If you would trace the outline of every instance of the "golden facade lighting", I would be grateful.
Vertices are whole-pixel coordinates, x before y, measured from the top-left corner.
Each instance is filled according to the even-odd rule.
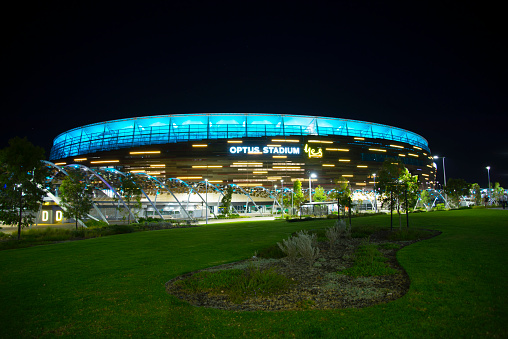
[[[65,162],[58,162],[60,163],[55,163],[55,165],[59,165],[59,166],[68,164]]]
[[[426,166],[430,168],[434,168],[432,166],[427,164]],[[432,172],[431,171],[431,173],[432,173]]]
[[[224,166],[220,165],[193,165],[192,168],[202,169],[203,168],[221,168]]]
[[[287,158],[287,156],[273,156],[273,158]]]
[[[131,155],[135,155],[150,154],[159,154],[162,152],[158,151],[133,151],[128,153]]]
[[[280,147],[283,145],[279,144],[267,144],[268,147]]]
[[[88,159],[86,158],[75,158],[74,161],[77,162],[85,161]]]
[[[273,166],[273,169],[300,169],[300,166]]]
[[[141,169],[139,170],[134,170],[128,171],[131,173],[146,173],[146,170],[141,170]]]
[[[366,165],[357,165],[357,168],[368,168],[368,166]]]
[[[253,174],[266,174],[269,172],[267,171],[253,171]]]
[[[92,161],[89,163],[93,164],[108,163],[117,163],[120,161],[118,160],[101,160],[97,161]]]
[[[223,180],[208,180],[209,183],[223,183]]]
[[[335,165],[333,164],[322,164],[323,167],[335,167]]]
[[[366,186],[366,183],[354,183],[357,185],[362,186]]]
[[[150,175],[160,175],[161,173],[162,172],[154,171],[147,171],[146,173]]]
[[[316,140],[308,140],[308,143],[320,143],[329,144],[333,144],[333,142],[332,141]]]
[[[423,149],[417,146],[413,146],[413,148],[420,150],[421,150]]]
[[[233,163],[233,165],[263,165],[263,163],[261,162],[237,162]]]
[[[402,157],[406,157],[406,155],[404,154],[398,154],[398,156]]]
[[[384,149],[373,148],[369,148],[370,151],[382,152],[386,152],[386,150]]]
[[[354,137],[354,140],[365,140],[365,138],[361,137]]]
[[[274,176],[272,177],[267,177],[268,180],[279,180],[283,178],[279,176]]]
[[[206,144],[193,144],[192,147],[200,148],[207,147],[209,146]]]
[[[334,151],[345,152],[349,152],[349,149],[337,148],[324,148],[328,151]]]
[[[338,159],[339,162],[350,162],[350,159]]]
[[[261,152],[252,152],[250,151],[246,154],[264,154]]]
[[[355,175],[349,174],[343,174],[342,177],[352,177]]]
[[[187,177],[177,177],[177,179],[184,180],[190,180],[194,179],[195,180],[204,178],[201,176],[189,176]]]
[[[416,154],[408,153],[409,156],[416,157],[420,157]]]
[[[275,142],[299,142],[299,140],[297,139],[273,139],[270,141]]]
[[[240,144],[244,142],[240,140],[239,140],[228,140],[227,143],[234,144]]]
[[[240,186],[251,187],[259,186],[263,186],[263,184],[261,183],[257,184],[259,183],[239,183],[236,185]]]
[[[398,145],[390,144],[391,147],[403,149],[405,147]]]
[[[429,175],[424,173],[421,175],[428,177]]]
[[[163,168],[167,166],[164,164],[151,164],[150,167],[153,168]]]

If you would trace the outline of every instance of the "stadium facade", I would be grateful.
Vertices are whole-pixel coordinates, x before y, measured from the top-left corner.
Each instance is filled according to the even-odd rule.
[[[210,184],[218,192],[209,201],[220,201],[221,191],[229,185],[234,186],[236,191],[247,195],[255,189],[269,192],[264,197],[269,201],[278,190],[292,188],[292,182],[299,179],[305,189],[310,179],[313,189],[319,185],[328,190],[333,189],[337,181],[348,182],[353,190],[371,191],[375,184],[375,174],[387,157],[401,160],[413,175],[418,175],[424,189],[434,187],[436,171],[427,140],[416,133],[399,128],[375,123],[337,118],[299,115],[254,113],[204,113],[200,114],[176,114],[140,117],[109,121],[87,125],[64,132],[55,138],[49,160],[58,166],[87,168],[99,171],[111,170],[123,173],[134,173],[152,178],[160,183],[178,183],[178,187],[187,187],[187,192],[202,193],[206,189],[207,205]],[[244,198],[236,198],[236,203],[244,206],[250,203]],[[262,195],[249,194],[253,204],[256,196],[258,202],[263,199]],[[168,200],[168,204],[174,203],[177,198],[174,194]],[[200,197],[197,202],[203,204],[204,199]],[[180,210],[185,207],[178,201]],[[150,191],[145,197],[150,201]],[[187,197],[187,206],[192,198]],[[316,178],[309,179],[312,173]]]

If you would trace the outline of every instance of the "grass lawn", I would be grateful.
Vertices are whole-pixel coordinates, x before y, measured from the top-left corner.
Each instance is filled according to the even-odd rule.
[[[508,337],[507,322],[508,316],[508,212],[500,210],[461,210],[444,212],[421,213],[410,215],[411,226],[436,229],[443,232],[440,236],[403,248],[398,254],[399,260],[409,274],[412,284],[408,294],[396,301],[368,308],[319,311],[253,312],[234,312],[193,307],[166,293],[163,285],[171,278],[190,271],[250,257],[256,251],[273,244],[297,230],[322,228],[333,224],[333,220],[291,223],[280,221],[218,224],[195,228],[166,230],[126,234],[86,240],[11,250],[0,251],[0,338],[53,336],[104,337],[210,337],[335,337],[339,336],[356,337],[434,337],[481,336]],[[353,219],[353,225],[388,227],[389,215]]]

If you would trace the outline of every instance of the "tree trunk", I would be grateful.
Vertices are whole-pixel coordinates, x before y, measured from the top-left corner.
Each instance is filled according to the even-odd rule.
[[[22,217],[22,207],[23,203],[22,198],[22,190],[20,190],[19,211],[18,229],[18,233],[17,240],[20,240],[21,235]]]

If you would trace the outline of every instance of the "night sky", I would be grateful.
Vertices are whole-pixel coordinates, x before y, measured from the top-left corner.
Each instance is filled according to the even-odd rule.
[[[492,6],[477,7],[456,2],[423,3],[405,2],[373,5],[365,2],[234,1],[228,2],[167,1],[153,4],[120,2],[115,6],[98,6],[90,3],[58,5],[45,2],[22,4],[2,10],[2,99],[0,104],[3,128],[0,147],[5,147],[9,138],[27,136],[32,143],[44,147],[48,157],[53,138],[66,130],[83,125],[112,119],[175,113],[232,112],[259,112],[319,115],[370,121],[408,129],[426,138],[434,155],[446,156],[446,178],[461,178],[487,187],[487,165],[491,166],[491,182],[499,181],[506,189],[508,185],[507,42],[502,9]],[[442,161],[438,160],[438,180],[442,182]]]

